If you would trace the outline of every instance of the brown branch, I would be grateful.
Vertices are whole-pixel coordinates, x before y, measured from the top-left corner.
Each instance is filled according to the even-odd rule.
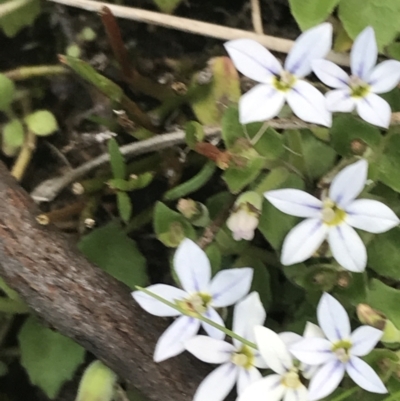
[[[35,220],[38,210],[31,199],[11,176],[3,164],[0,164],[0,274],[8,284],[17,291],[30,307],[52,327],[76,341],[103,361],[121,377],[137,387],[151,401],[187,401],[191,399],[197,385],[204,376],[204,366],[185,355],[157,364],[152,361],[153,352],[156,341],[169,322],[165,319],[154,317],[145,313],[132,299],[128,288],[88,262],[77,250],[73,243],[51,226],[41,227]]]

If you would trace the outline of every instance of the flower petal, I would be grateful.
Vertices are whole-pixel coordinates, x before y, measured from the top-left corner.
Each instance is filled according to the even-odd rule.
[[[181,316],[170,325],[160,337],[155,347],[154,360],[156,362],[160,362],[179,354],[185,350],[185,342],[194,336],[195,336],[199,329],[200,325],[200,320],[186,316]]]
[[[366,81],[370,72],[375,65],[377,60],[378,50],[374,31],[372,27],[367,27],[356,38],[352,48],[350,57],[352,74],[357,76]]]
[[[301,335],[291,332],[282,332],[278,334],[280,335],[279,336],[282,340],[286,346],[289,350],[290,352],[290,347],[294,344],[304,339],[303,338]]]
[[[316,59],[324,58],[328,53],[332,46],[332,25],[329,23],[323,23],[302,33],[296,40],[285,61],[285,69],[298,77],[303,77],[311,73],[311,62]]]
[[[332,112],[351,112],[355,108],[356,104],[355,100],[351,97],[349,89],[338,89],[336,90],[330,91],[325,94],[327,108]]]
[[[352,348],[351,349],[351,354],[358,356],[362,356],[366,355],[373,350],[375,346],[383,335],[382,331],[370,326],[361,326],[356,329],[351,335]]]
[[[366,390],[371,392],[383,394],[388,392],[385,386],[382,381],[373,369],[365,362],[359,358],[353,356],[347,364],[346,366],[346,370],[348,374],[357,385]]]
[[[312,85],[302,80],[298,80],[292,88],[287,94],[287,101],[295,115],[299,118],[307,122],[314,123],[329,127],[332,125],[332,117],[330,112],[327,108],[325,99],[323,94]]]
[[[260,351],[254,350],[254,366],[260,369],[264,369],[268,368],[268,366],[267,364],[259,352]]]
[[[328,230],[328,226],[322,223],[319,218],[311,218],[300,223],[291,230],[285,238],[282,248],[281,259],[281,263],[284,265],[290,265],[302,262],[311,257],[320,246],[326,237]]]
[[[305,329],[303,334],[304,338],[315,338],[313,337],[321,338],[325,338],[325,336],[321,328],[315,324],[307,321]]]
[[[207,336],[202,335],[198,335],[185,342],[185,349],[203,362],[215,364],[220,364],[225,363],[230,361],[232,353],[234,353],[235,349],[232,344],[225,341],[218,340]]]
[[[324,293],[319,302],[317,309],[317,316],[319,324],[326,337],[333,343],[342,340],[349,340],[350,338],[351,331],[349,318],[345,309],[334,297],[327,293]]]
[[[254,342],[254,327],[257,325],[263,325],[266,317],[266,313],[259,296],[258,292],[254,291],[240,302],[236,304],[234,309],[232,330],[240,336],[250,341]],[[232,340],[237,348],[242,343],[235,339]]]
[[[315,401],[323,398],[327,396],[333,392],[338,386],[344,375],[345,369],[344,365],[338,360],[333,360],[324,365],[315,373],[310,382],[308,389],[308,393],[309,401]]]
[[[255,332],[255,337],[259,352],[264,359],[270,369],[279,374],[283,374],[291,368],[292,368],[292,359],[282,339],[274,331],[262,326],[256,326],[254,330]]]
[[[177,249],[174,256],[174,267],[183,289],[189,292],[196,292],[208,290],[211,274],[211,267],[208,258],[203,250],[195,243],[191,240],[186,238],[181,243]]]
[[[237,391],[238,395],[242,394],[244,390],[248,387],[253,383],[263,378],[262,377],[261,373],[254,367],[252,367],[249,369],[240,368],[239,371],[237,385]]]
[[[212,305],[216,307],[224,307],[232,305],[241,299],[249,292],[253,276],[253,268],[243,267],[241,268],[228,269],[219,271],[212,280],[211,285]]]
[[[313,71],[322,82],[330,87],[339,89],[340,88],[348,88],[349,76],[344,70],[332,62],[327,60],[319,59],[321,60],[314,60],[311,65]]]
[[[291,353],[295,356],[295,358],[304,363],[310,365],[318,365],[326,363],[332,359],[336,359],[334,355],[331,350],[332,346],[331,342],[325,339],[319,338],[308,338],[297,342],[291,345],[289,349]]]
[[[385,232],[397,226],[400,222],[399,218],[396,215],[389,207],[379,201],[366,199],[356,200],[346,207],[346,211],[347,215],[346,222],[353,227],[373,233],[380,233]]]
[[[308,391],[306,387],[302,384],[300,386],[295,389],[289,388],[287,390],[285,395],[283,399],[283,401],[308,401]]]
[[[271,82],[271,76],[278,75],[282,72],[282,67],[279,61],[263,46],[254,40],[248,39],[239,39],[226,42],[224,46],[237,69],[244,75],[258,82],[265,83]]]
[[[365,97],[360,100],[360,101],[356,103],[357,111],[360,117],[366,121],[374,125],[385,128],[389,127],[391,116],[391,109],[389,104],[384,99],[379,96],[372,93],[370,93]]]
[[[223,340],[225,337],[225,333],[218,329],[204,322],[201,322],[201,324],[204,329],[210,337],[220,340]],[[214,309],[210,307],[207,311],[204,316],[221,326],[225,327],[224,321],[223,320],[221,316]]]
[[[281,109],[285,101],[285,95],[281,92],[276,90],[273,86],[266,84],[259,84],[240,97],[239,103],[239,119],[241,124],[268,120],[276,116]]]
[[[385,93],[395,88],[398,84],[400,80],[400,62],[395,60],[386,60],[375,67],[372,71],[369,77],[368,82],[371,87],[371,91],[375,93]]]
[[[237,399],[237,401],[280,401],[284,394],[286,389],[281,383],[281,376],[273,374],[256,381],[244,390],[242,394],[241,393]]]
[[[322,203],[320,200],[304,191],[296,189],[279,189],[277,190],[272,190],[264,193],[264,197],[278,209],[287,214],[299,217],[319,217],[322,207]]]
[[[200,384],[194,396],[193,401],[220,401],[224,400],[229,393],[233,387],[236,380],[237,379],[238,369],[235,365],[230,363],[226,363],[212,371]]]
[[[362,159],[344,168],[337,174],[333,180],[329,190],[329,198],[339,205],[339,207],[343,209],[360,194],[364,187],[367,179],[368,168],[368,164],[366,160]]]
[[[149,295],[148,295],[141,291],[135,291],[131,293],[133,297],[145,311],[153,315],[158,316],[177,316],[181,314],[180,312],[168,306]],[[178,288],[171,286],[163,284],[157,284],[147,287],[146,289],[170,302],[175,303],[175,300],[181,300],[185,298],[188,294],[184,291]]]
[[[362,240],[353,228],[347,224],[344,223],[329,230],[328,237],[328,242],[333,256],[342,267],[353,272],[361,272],[365,270],[367,262],[367,254],[365,246]]]

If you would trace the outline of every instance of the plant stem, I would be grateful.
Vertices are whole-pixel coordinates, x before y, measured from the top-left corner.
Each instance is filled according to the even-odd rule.
[[[25,139],[24,143],[14,165],[11,170],[11,175],[19,181],[21,181],[28,166],[32,157],[33,152],[36,147],[36,135],[30,130],[28,130]]]
[[[69,73],[69,70],[62,66],[58,65],[41,65],[37,66],[27,66],[21,67],[11,70],[4,72],[4,74],[10,79],[17,81],[24,80],[36,77],[44,76],[65,74]]]
[[[0,5],[0,17],[3,17],[9,14],[31,2],[33,0],[12,0],[14,1],[9,1]]]
[[[161,302],[178,311],[182,314],[187,316],[194,317],[201,321],[210,325],[213,327],[218,329],[223,332],[227,335],[234,339],[235,339],[252,348],[257,349],[257,346],[253,343],[249,341],[230,330],[199,314],[197,314],[194,316],[186,311],[175,304],[166,300],[143,287],[135,286],[138,290],[143,292],[148,295]]]

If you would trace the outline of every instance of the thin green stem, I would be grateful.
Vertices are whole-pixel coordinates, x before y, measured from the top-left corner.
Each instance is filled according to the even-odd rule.
[[[359,388],[358,387],[354,387],[344,392],[338,396],[332,399],[331,401],[341,401],[349,397],[355,393]]]
[[[249,341],[230,330],[199,314],[194,316],[199,320],[210,325],[215,328],[219,329],[227,335],[234,339],[235,339],[252,348],[257,349],[257,345]],[[137,289],[170,307],[178,311],[182,314],[187,316],[194,317],[193,314],[186,311],[175,304],[166,300],[143,287],[136,286]]]
[[[69,70],[63,66],[59,65],[38,65],[36,66],[25,66],[4,72],[4,74],[10,79],[17,81],[24,80],[36,77],[53,75],[68,74]]]

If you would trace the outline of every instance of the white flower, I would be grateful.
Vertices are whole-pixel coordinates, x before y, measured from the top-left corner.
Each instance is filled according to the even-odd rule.
[[[218,272],[211,281],[211,267],[208,259],[204,251],[190,239],[185,239],[180,244],[174,256],[174,268],[183,290],[169,285],[157,284],[147,287],[148,290],[170,302],[174,303],[184,309],[190,316],[182,315],[162,334],[157,343],[154,356],[154,361],[159,362],[179,354],[184,351],[184,342],[196,335],[201,325],[210,336],[223,340],[225,333],[199,320],[195,317],[202,315],[224,327],[224,322],[214,308],[226,307],[234,304],[249,292],[254,269],[248,268],[227,269]],[[141,291],[134,291],[132,295],[139,305],[149,313],[158,316],[179,316],[181,313]]]
[[[328,293],[324,293],[319,303],[317,311],[318,321],[327,339],[317,338],[304,339],[291,346],[290,351],[302,362],[312,365],[322,365],[311,379],[309,387],[309,400],[314,401],[326,397],[335,390],[343,378],[345,372],[362,388],[373,393],[387,393],[385,386],[373,369],[359,357],[364,356],[371,351],[382,336],[382,331],[369,326],[361,326],[351,333],[349,318],[345,310],[339,302]]]
[[[367,255],[365,245],[352,227],[374,233],[381,233],[387,231],[399,224],[399,219],[389,207],[376,200],[362,199],[354,200],[364,188],[367,177],[368,165],[365,160],[361,160],[341,170],[333,180],[329,190],[329,196],[322,201],[303,191],[294,189],[273,190],[263,194],[278,210],[291,215],[308,218],[291,230],[285,238],[282,249],[281,262],[284,266],[302,262],[312,256],[326,238],[330,246],[333,256],[341,266],[348,270],[355,272],[364,271],[367,263]]]
[[[241,394],[245,388],[262,377],[256,367],[263,368],[267,367],[257,350],[246,345],[233,338],[233,345],[224,341],[204,336],[196,336],[185,343],[185,348],[199,359],[207,363],[222,364],[205,378],[199,386],[194,397],[194,401],[222,401],[229,393],[237,381],[237,393]],[[253,292],[242,301],[235,306],[233,321],[233,332],[250,341],[254,342],[254,326],[263,324],[266,317],[265,311],[261,303],[257,292]]]
[[[239,397],[237,401],[280,401],[282,398],[286,401],[308,401],[307,389],[302,383],[299,376],[299,368],[295,366],[292,358],[285,344],[278,334],[267,328],[260,326],[255,326],[255,335],[258,348],[268,367],[276,373],[263,378],[247,387]]]
[[[227,226],[232,232],[233,238],[237,241],[244,239],[245,240],[252,240],[254,236],[254,232],[258,225],[259,221],[258,216],[253,213],[250,213],[246,210],[242,208],[237,211],[232,213],[229,217],[227,221]]]
[[[387,60],[376,66],[378,51],[373,27],[367,27],[359,34],[354,43],[351,53],[351,76],[332,62],[325,60],[314,60],[311,65],[314,72],[322,82],[335,89],[326,94],[327,107],[331,111],[350,112],[356,107],[358,113],[361,118],[370,123],[382,127],[386,128],[390,125],[391,111],[389,104],[377,94],[388,92],[396,86],[400,79],[400,61]]]
[[[245,124],[252,122],[268,120],[276,116],[280,111],[286,100],[296,116],[306,121],[331,127],[331,114],[326,108],[323,95],[312,85],[301,79],[311,73],[311,60],[324,58],[331,48],[332,40],[332,26],[328,23],[324,23],[305,32],[299,36],[287,57],[283,69],[279,61],[266,49],[260,44],[250,39],[241,39],[229,41],[224,45],[236,68],[244,75],[260,83],[241,97],[239,104],[240,123]]]

